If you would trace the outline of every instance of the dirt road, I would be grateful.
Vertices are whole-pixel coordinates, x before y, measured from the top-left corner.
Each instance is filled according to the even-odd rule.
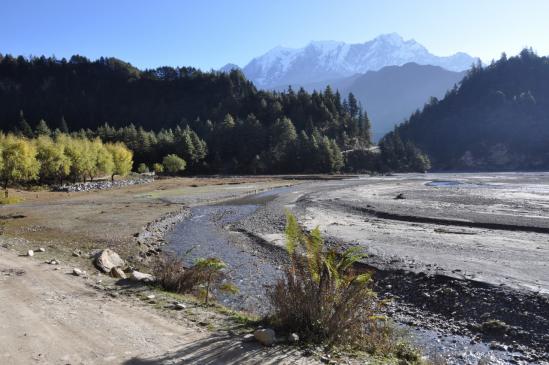
[[[93,276],[87,279],[73,276],[71,267],[62,267],[58,270],[53,270],[51,265],[42,264],[31,258],[16,255],[0,248],[0,363],[5,365],[20,364],[162,364],[183,363],[187,364],[276,363],[295,363],[308,364],[314,361],[279,349],[266,349],[254,343],[242,343],[239,337],[213,332],[186,321],[174,321],[158,314],[151,308],[127,297],[114,298],[88,286],[95,281]]]

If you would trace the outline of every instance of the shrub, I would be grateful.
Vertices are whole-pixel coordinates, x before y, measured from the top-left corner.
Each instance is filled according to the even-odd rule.
[[[165,290],[177,293],[190,293],[194,287],[197,280],[193,275],[193,272],[185,269],[182,259],[174,255],[161,255],[153,264],[152,270],[158,284]]]
[[[150,172],[149,171],[149,169],[147,165],[143,163],[140,163],[137,168],[137,172],[141,174]]]
[[[503,336],[509,329],[509,325],[508,325],[504,322],[500,320],[495,319],[491,319],[486,321],[481,324],[481,331],[486,334],[488,335],[495,336]]]
[[[154,163],[153,168],[153,172],[154,170],[155,174],[162,174],[164,171],[164,166],[160,163]]]
[[[163,165],[166,172],[172,174],[176,174],[185,170],[186,164],[185,160],[174,154],[170,154],[166,156],[163,159],[162,165]]]
[[[331,347],[335,346],[352,350],[364,350],[371,353],[392,354],[397,356],[397,351],[402,351],[402,344],[381,312],[384,303],[378,299],[372,288],[371,272],[358,272],[354,267],[356,262],[366,256],[357,248],[352,248],[339,253],[332,249],[326,250],[318,227],[309,234],[303,231],[298,224],[295,217],[288,213],[286,231],[286,247],[291,260],[285,270],[285,277],[281,279],[269,290],[268,295],[272,308],[271,322],[276,327],[284,331],[297,333],[306,341]]]
[[[204,259],[199,259],[191,269],[199,273],[199,277],[202,279],[200,283],[200,292],[199,290],[200,297],[204,298],[206,305],[208,303],[211,291],[215,285],[218,290],[234,294],[239,291],[236,287],[230,283],[225,281],[226,275],[223,270],[226,268],[226,264],[221,260],[217,258],[206,258]]]
[[[226,280],[227,276],[224,271],[226,264],[221,260],[217,258],[206,258],[197,260],[195,264],[189,268],[185,268],[182,258],[172,255],[161,255],[155,262],[153,266],[153,273],[157,282],[163,289],[181,294],[190,293],[194,294],[203,299],[207,305],[213,288],[223,292],[234,293],[238,291],[236,287]]]

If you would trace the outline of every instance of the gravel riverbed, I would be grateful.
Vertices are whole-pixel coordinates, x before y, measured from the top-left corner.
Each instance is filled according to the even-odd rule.
[[[189,261],[206,256],[222,257],[229,264],[234,281],[242,291],[234,298],[223,297],[222,301],[229,306],[261,313],[266,311],[265,288],[276,280],[286,256],[282,248],[286,209],[291,209],[307,228],[319,225],[330,242],[342,242],[348,245],[362,245],[370,254],[364,268],[376,270],[377,292],[394,300],[387,312],[429,350],[447,357],[450,363],[477,363],[482,357],[494,363],[545,363],[548,359],[549,301],[545,291],[547,251],[535,247],[547,247],[547,236],[544,232],[520,231],[522,226],[543,228],[544,210],[534,209],[545,201],[544,184],[549,183],[547,175],[491,175],[473,176],[461,175],[409,175],[336,181],[310,182],[216,205],[191,208],[190,218],[179,224],[167,238],[170,248],[182,253],[194,247],[188,257]],[[362,208],[415,217],[446,218],[449,222],[411,221],[380,217]],[[496,229],[451,222],[466,219],[471,222],[516,225],[516,229]],[[475,186],[471,188],[449,184],[445,186],[428,184],[434,181],[453,181],[457,179]],[[498,188],[481,191],[477,186],[478,182],[500,184]],[[528,201],[521,205],[525,190],[529,195]],[[514,214],[521,217],[514,220],[508,217]],[[404,199],[394,199],[402,192]],[[528,215],[534,215],[536,219],[528,220]],[[513,263],[505,267],[505,259]]]

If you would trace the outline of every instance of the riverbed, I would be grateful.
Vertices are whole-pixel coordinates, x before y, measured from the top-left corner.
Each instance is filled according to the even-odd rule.
[[[492,356],[505,363],[512,359],[534,363],[544,357],[544,332],[549,322],[549,302],[544,298],[549,285],[549,264],[548,236],[544,229],[549,229],[549,174],[430,174],[372,177],[335,181],[314,181],[288,188],[282,188],[220,204],[192,207],[190,218],[180,224],[168,237],[169,247],[184,256],[188,265],[200,257],[219,257],[228,264],[231,280],[241,289],[237,296],[220,295],[219,300],[230,307],[262,314],[268,312],[265,290],[279,278],[286,259],[283,248],[284,209],[292,210],[303,225],[309,228],[319,225],[326,237],[351,245],[361,245],[370,255],[367,264],[378,269],[381,295],[397,296],[393,317],[431,352],[443,353],[455,363],[473,363],[483,356]],[[498,342],[489,349],[492,338],[478,334],[469,327],[482,323],[481,312],[476,317],[466,306],[485,311],[486,319],[500,316],[515,328],[516,338],[495,338]],[[440,291],[457,292],[460,296],[453,299],[440,295]],[[513,313],[512,308],[527,314]]]

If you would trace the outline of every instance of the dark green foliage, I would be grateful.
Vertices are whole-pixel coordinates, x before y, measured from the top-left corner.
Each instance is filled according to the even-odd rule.
[[[40,136],[49,136],[51,135],[51,131],[47,124],[44,120],[40,120],[35,129],[34,133],[37,137]]]
[[[83,136],[99,136],[106,141],[121,141],[134,151],[134,162],[152,165],[168,154],[177,154],[187,161],[187,173],[252,173],[337,172],[343,168],[341,150],[364,148],[370,146],[370,122],[353,95],[349,95],[347,102],[329,88],[322,92],[307,93],[302,88],[298,91],[276,92],[259,91],[237,70],[227,73],[202,71],[192,68],[161,67],[154,70],[141,71],[122,61],[112,58],[101,58],[93,62],[81,56],[73,56],[70,60],[40,57],[28,59],[6,55],[0,61],[0,128],[6,131],[16,128],[22,134],[31,136],[33,132],[26,120],[35,124],[42,119],[50,123],[49,128],[61,131],[72,130]]]
[[[440,101],[434,98],[422,110],[415,113],[403,124],[384,139],[388,140],[396,134],[404,141],[411,141],[429,156],[435,169],[493,170],[544,169],[549,167],[549,59],[545,57],[538,57],[530,50],[525,49],[518,56],[507,59],[505,55],[499,60],[486,67],[475,65],[458,87],[451,91]]]
[[[349,151],[345,155],[345,164],[347,171],[355,173],[367,173],[372,172],[381,171],[381,167],[380,154],[366,149],[357,149]]]
[[[149,169],[147,165],[143,163],[140,163],[137,168],[137,172],[142,174],[144,173],[148,173],[149,171]]]
[[[25,137],[30,138],[34,137],[34,134],[32,129],[28,122],[26,120],[23,111],[20,111],[19,115],[19,119],[16,127],[15,130],[18,134],[22,134]]]
[[[411,142],[402,140],[397,130],[396,130],[382,138],[379,145],[381,150],[380,159],[380,169],[384,171],[413,172],[425,172],[431,168],[430,159]]]

